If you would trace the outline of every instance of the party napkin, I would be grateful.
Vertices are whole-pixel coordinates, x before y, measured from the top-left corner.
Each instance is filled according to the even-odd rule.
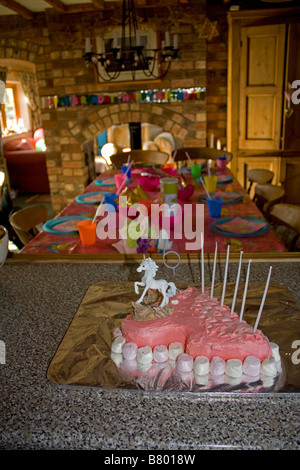
[[[224,231],[233,233],[238,234],[255,233],[260,230],[267,225],[264,221],[259,222],[257,221],[239,217],[235,217],[231,220],[217,225],[219,230],[220,229]]]

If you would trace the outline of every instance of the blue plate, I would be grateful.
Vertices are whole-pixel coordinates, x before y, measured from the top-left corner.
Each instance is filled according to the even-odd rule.
[[[95,180],[95,184],[99,186],[112,187],[116,187],[115,181],[114,177],[106,177],[104,178],[103,178]],[[106,180],[111,180],[111,182],[102,182],[104,181],[108,181]]]
[[[45,232],[56,234],[68,234],[73,233],[77,231],[77,227],[71,230],[63,230],[55,229],[55,225],[56,226],[63,223],[68,222],[72,220],[81,220],[90,219],[90,217],[80,216],[75,215],[71,216],[68,216],[56,218],[48,221],[44,224],[43,228]]]
[[[104,199],[105,192],[101,191],[98,192],[85,193],[76,197],[75,201],[82,204],[93,205],[97,205],[101,202],[102,198],[98,201],[89,201],[85,199],[91,196],[98,195],[102,194]]]
[[[234,196],[236,196],[234,199],[230,200],[224,200],[223,198],[223,204],[227,204],[225,205],[231,204],[229,205],[244,201],[243,200],[243,196],[238,193],[231,192],[227,192],[227,194]],[[202,202],[206,202],[207,198],[207,196],[206,194],[202,194],[199,198],[200,201]],[[217,193],[211,193],[212,196]]]
[[[265,234],[269,229],[269,224],[267,223],[260,229],[258,231],[250,233],[237,233],[225,231],[219,228],[218,225],[229,222],[235,218],[236,217],[230,217],[226,218],[223,218],[216,221],[212,223],[211,228],[217,233],[228,236],[237,237],[244,237],[257,236]],[[243,219],[255,222],[265,222],[261,219],[257,219],[250,217],[240,217]]]
[[[233,178],[229,175],[225,175],[227,177],[225,178],[224,179],[220,181],[218,179],[217,184],[220,185],[227,184],[233,181]],[[219,174],[216,175],[219,176],[224,176],[220,174]]]

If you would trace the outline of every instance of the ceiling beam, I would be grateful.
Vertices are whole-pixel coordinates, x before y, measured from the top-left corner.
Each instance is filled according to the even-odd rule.
[[[34,13],[28,9],[18,3],[14,0],[0,0],[0,5],[4,6],[9,9],[20,15],[26,19],[28,19],[30,20],[34,18]]]
[[[103,9],[103,10],[105,9],[104,0],[92,0],[93,5],[97,8],[99,9]]]
[[[53,7],[53,8],[61,13],[66,13],[68,11],[68,7],[65,3],[64,5],[60,0],[45,0],[46,2],[47,3]]]

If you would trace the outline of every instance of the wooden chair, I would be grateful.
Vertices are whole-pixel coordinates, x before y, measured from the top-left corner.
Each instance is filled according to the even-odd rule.
[[[247,192],[250,193],[253,183],[263,184],[267,184],[272,182],[274,176],[274,172],[266,169],[252,169],[247,171],[247,179],[250,183]]]
[[[13,228],[21,241],[25,245],[42,229],[42,225],[47,221],[48,217],[48,211],[46,206],[42,205],[34,205],[23,208],[17,211],[10,216],[10,223]]]
[[[297,205],[285,203],[279,203],[271,206],[269,213],[276,227],[281,226],[285,227],[285,229],[282,236],[282,240],[289,249],[289,251],[293,251],[295,249],[296,243],[300,235],[300,205]]]
[[[233,157],[232,153],[226,151],[213,148],[203,147],[182,147],[184,148],[177,149],[172,152],[172,156],[175,162],[179,162],[184,161],[189,159],[186,154],[187,152],[192,160],[215,160],[225,155],[227,162],[231,161]]]
[[[119,168],[123,165],[127,163],[129,155],[131,160],[133,160],[133,166],[150,166],[154,167],[155,166],[162,167],[168,161],[169,155],[165,153],[157,151],[147,150],[132,150],[128,152],[121,152],[111,156],[110,159],[114,168]]]
[[[269,220],[269,213],[271,206],[284,200],[285,193],[284,187],[270,184],[257,184],[255,187],[255,192],[253,200],[259,209],[265,216]]]

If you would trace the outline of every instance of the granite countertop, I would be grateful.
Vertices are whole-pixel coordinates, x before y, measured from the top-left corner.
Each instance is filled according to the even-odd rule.
[[[115,280],[123,281],[138,280],[135,264],[67,263],[21,263],[7,261],[0,271],[0,340],[6,344],[6,364],[0,364],[0,449],[66,449],[139,450],[144,449],[155,450],[240,449],[300,449],[300,393],[278,394],[206,393],[200,394],[156,392],[89,388],[61,387],[49,382],[46,375],[48,367],[89,286],[95,282]],[[300,262],[280,262],[273,268],[272,279],[289,286],[300,306]],[[199,281],[199,265],[181,264],[176,272],[176,279],[194,282]],[[268,263],[255,261],[252,265],[252,275],[257,279],[265,278]],[[235,277],[236,263],[229,266],[229,279]],[[207,277],[212,266],[207,264],[206,270]],[[220,273],[217,269],[216,281],[220,280]]]

